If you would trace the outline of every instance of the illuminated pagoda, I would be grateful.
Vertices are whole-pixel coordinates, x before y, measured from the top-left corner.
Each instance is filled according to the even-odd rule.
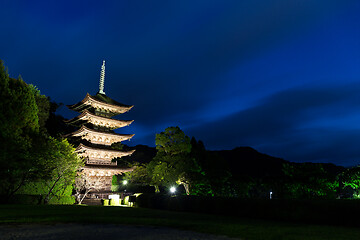
[[[101,68],[99,92],[95,95],[87,94],[81,102],[73,105],[68,105],[69,109],[79,112],[80,115],[67,121],[70,124],[80,127],[78,130],[67,135],[67,137],[82,139],[75,151],[81,156],[85,158],[85,165],[82,170],[86,177],[98,182],[96,189],[92,190],[89,197],[93,198],[98,197],[105,198],[111,191],[112,176],[120,173],[131,171],[133,168],[121,168],[117,166],[117,162],[112,159],[131,155],[136,150],[128,151],[115,150],[111,146],[112,144],[131,139],[135,134],[117,134],[113,130],[127,126],[131,124],[133,120],[130,121],[118,120],[111,117],[124,113],[130,110],[133,106],[126,105],[119,103],[105,95],[104,89],[105,69],[105,62],[104,60]]]

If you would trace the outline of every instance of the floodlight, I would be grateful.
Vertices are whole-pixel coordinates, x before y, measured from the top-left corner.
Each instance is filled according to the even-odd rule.
[[[171,193],[175,193],[176,192],[176,188],[175,187],[171,187],[170,190]]]

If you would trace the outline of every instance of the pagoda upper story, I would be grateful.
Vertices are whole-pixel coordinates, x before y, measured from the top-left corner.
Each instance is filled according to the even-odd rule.
[[[80,129],[70,134],[74,137],[80,137],[84,139],[93,144],[98,144],[103,145],[110,146],[114,143],[121,142],[126,140],[130,140],[134,135],[135,134],[126,134],[108,133],[101,131],[95,130],[87,127],[83,125]]]
[[[65,121],[71,124],[80,126],[86,124],[90,124],[92,125],[94,129],[101,129],[107,133],[110,129],[111,130],[123,127],[130,125],[133,121],[134,120],[119,120],[113,119],[109,117],[105,117],[106,113],[107,112],[98,112],[92,113],[87,110],[84,110],[80,115],[72,119]]]
[[[127,105],[122,104],[115,101],[104,94],[100,93],[100,92],[93,96],[88,93],[87,94],[83,100],[76,104],[72,105],[68,105],[68,108],[75,111],[80,112],[87,110],[96,114],[100,116],[108,117],[112,117],[116,115],[124,113],[130,110],[133,106]]]
[[[76,150],[81,156],[85,157],[86,161],[86,166],[105,165],[115,166],[117,163],[112,161],[112,159],[130,155],[135,151],[122,151],[111,148],[111,145],[115,143],[131,139],[135,134],[118,134],[113,131],[115,129],[124,127],[130,125],[134,120],[118,120],[111,117],[124,113],[130,110],[133,106],[119,103],[105,95],[104,88],[105,64],[104,60],[100,76],[100,83],[99,92],[95,95],[86,94],[85,98],[81,101],[72,105],[68,105],[69,109],[79,112],[81,114],[76,117],[67,121],[70,124],[80,127],[81,128],[67,135],[67,137],[78,137],[85,141],[79,145]]]

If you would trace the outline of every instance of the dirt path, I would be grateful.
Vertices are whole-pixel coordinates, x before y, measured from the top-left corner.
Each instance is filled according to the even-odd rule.
[[[109,224],[43,224],[12,224],[10,225],[0,225],[0,240],[57,240],[63,239],[66,240],[117,240],[117,239],[122,240],[153,240],[196,240],[226,240],[235,239],[223,236],[219,236],[179,230],[170,228],[145,226],[133,226]]]

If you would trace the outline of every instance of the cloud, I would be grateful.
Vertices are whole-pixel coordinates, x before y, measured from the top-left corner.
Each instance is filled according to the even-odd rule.
[[[238,146],[252,146],[267,153],[287,158],[288,160],[307,161],[327,160],[331,162],[341,162],[341,156],[356,156],[360,151],[352,147],[355,140],[360,138],[357,134],[359,126],[335,126],[324,129],[321,125],[317,128],[310,128],[306,126],[314,121],[318,123],[343,116],[358,116],[360,112],[360,102],[357,98],[360,90],[360,84],[352,84],[333,87],[298,89],[292,89],[280,92],[262,100],[258,105],[211,123],[189,129],[188,132],[200,139],[206,139],[205,144],[210,149],[232,148]],[[359,112],[354,112],[354,109],[359,109]]]

